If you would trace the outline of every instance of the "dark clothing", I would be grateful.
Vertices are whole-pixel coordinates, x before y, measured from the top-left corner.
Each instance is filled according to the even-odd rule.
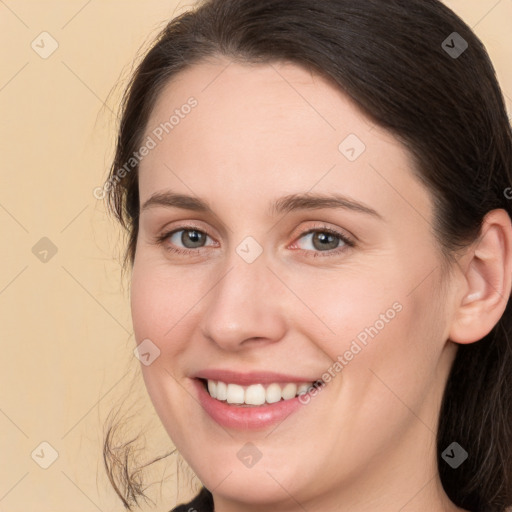
[[[211,493],[203,486],[197,496],[190,502],[186,504],[179,505],[169,512],[214,512],[213,503],[213,498]]]

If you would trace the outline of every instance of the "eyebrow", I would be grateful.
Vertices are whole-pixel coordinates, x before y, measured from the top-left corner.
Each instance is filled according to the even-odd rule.
[[[348,197],[338,194],[321,194],[303,193],[301,194],[291,194],[280,198],[270,205],[269,213],[274,216],[280,214],[298,210],[329,209],[344,209],[367,214],[382,219],[384,218],[375,210],[367,205],[356,201]],[[149,199],[145,201],[141,209],[141,212],[153,207],[158,207],[177,208],[210,214],[214,215],[213,211],[206,202],[199,198],[192,196],[169,191],[154,193]]]

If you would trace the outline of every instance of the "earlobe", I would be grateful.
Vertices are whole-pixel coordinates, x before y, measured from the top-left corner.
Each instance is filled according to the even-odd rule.
[[[486,336],[496,324],[503,314],[510,298],[512,283],[512,225],[508,213],[502,209],[496,209],[488,213],[484,219],[479,238],[463,258],[464,262],[461,266],[464,270],[463,283],[464,287],[462,299],[455,306],[455,314],[450,331],[449,339],[457,343],[465,344],[475,342]]]

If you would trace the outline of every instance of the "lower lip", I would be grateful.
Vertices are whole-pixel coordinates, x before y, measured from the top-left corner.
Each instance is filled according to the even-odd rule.
[[[223,427],[241,430],[252,430],[263,429],[282,421],[300,408],[302,404],[299,400],[298,396],[292,399],[286,400],[282,400],[273,404],[268,404],[260,406],[252,406],[246,407],[228,404],[212,398],[204,386],[203,382],[198,379],[194,379],[194,385],[197,387],[199,400],[204,410],[208,413],[210,417]]]

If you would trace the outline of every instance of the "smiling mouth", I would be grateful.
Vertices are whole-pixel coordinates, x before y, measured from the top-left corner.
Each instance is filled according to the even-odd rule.
[[[272,404],[293,399],[300,395],[305,394],[313,388],[324,384],[322,380],[306,383],[272,383],[266,384],[258,383],[247,386],[242,386],[237,384],[214,380],[200,378],[201,383],[210,396],[217,401],[240,407],[254,407]]]

